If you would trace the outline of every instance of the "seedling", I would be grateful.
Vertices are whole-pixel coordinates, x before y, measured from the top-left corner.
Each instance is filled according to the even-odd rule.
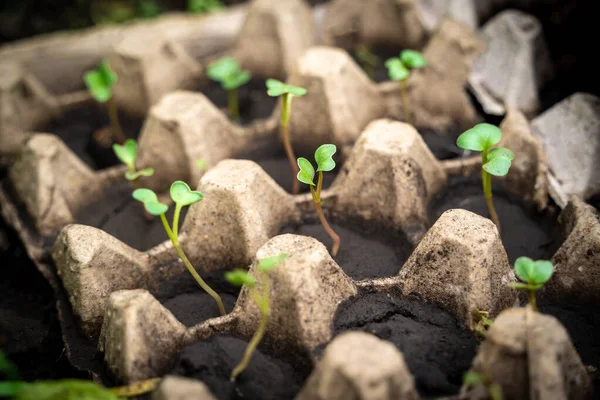
[[[517,276],[523,283],[509,283],[510,286],[515,289],[527,290],[528,294],[529,304],[534,311],[537,311],[535,292],[543,287],[543,286],[551,277],[553,273],[553,266],[550,261],[540,260],[535,261],[527,257],[520,257],[515,261],[514,269]]]
[[[247,367],[256,348],[265,335],[270,311],[270,280],[268,276],[268,272],[278,267],[287,258],[287,254],[279,254],[279,255],[268,257],[262,260],[257,267],[257,274],[255,276],[244,270],[238,269],[225,274],[226,279],[232,284],[238,286],[247,286],[253,299],[261,314],[261,318],[257,329],[251,340],[246,348],[242,359],[232,372],[230,380],[233,382]]]
[[[203,170],[207,168],[207,165],[204,159],[197,159],[195,163],[196,163],[196,165],[199,169]]]
[[[367,44],[361,43],[357,48],[356,52],[356,56],[363,68],[366,73],[370,78],[374,77],[375,70],[380,63],[380,58],[372,52]]]
[[[410,75],[410,71],[413,69],[426,67],[428,63],[424,56],[420,52],[413,50],[403,50],[399,57],[388,59],[385,64],[388,69],[388,73],[391,80],[400,82],[401,95],[404,118],[407,123],[412,124],[412,120],[409,105],[407,91],[407,82]]]
[[[251,78],[251,73],[246,70],[242,70],[239,63],[233,57],[224,57],[208,65],[207,75],[212,79],[220,83],[223,88],[227,91],[228,97],[229,118],[234,121],[239,121],[239,109],[238,88],[247,83]]]
[[[292,169],[294,178],[298,174],[299,170],[296,164],[296,158],[291,143],[289,132],[289,124],[292,100],[294,96],[300,97],[306,94],[307,90],[301,87],[286,84],[280,81],[273,79],[266,80],[267,94],[272,97],[282,97],[282,109],[280,125],[280,133],[281,139],[284,145],[284,148]],[[295,179],[293,179],[293,183],[292,194],[299,194],[299,182]]]
[[[189,12],[197,14],[201,14],[220,10],[224,8],[224,6],[221,1],[217,0],[188,0],[188,4],[187,8]]]
[[[179,242],[178,232],[180,213],[184,206],[189,206],[202,200],[204,197],[202,193],[198,191],[192,191],[186,183],[181,181],[175,181],[170,188],[170,194],[171,198],[175,203],[175,208],[172,225],[170,226],[165,215],[169,208],[169,206],[159,201],[157,195],[151,190],[145,188],[137,189],[133,192],[133,198],[143,203],[146,210],[149,214],[160,217],[165,230],[175,249],[178,255],[190,273],[202,289],[208,293],[216,302],[221,315],[225,315],[225,310],[221,298],[199,275],[183,251]]]
[[[473,320],[473,329],[478,337],[482,339],[486,339],[488,330],[494,321],[487,317],[489,316],[489,312],[480,310],[476,307],[474,307],[471,312]]]
[[[331,252],[332,258],[337,255],[340,245],[340,238],[333,230],[328,223],[324,215],[321,204],[321,193],[323,181],[323,171],[332,171],[336,166],[335,162],[332,158],[336,151],[336,146],[332,144],[323,144],[315,151],[315,159],[317,163],[318,180],[316,186],[314,182],[315,170],[310,161],[305,158],[298,158],[297,163],[300,170],[297,175],[297,179],[301,182],[309,185],[315,207],[321,223],[326,231],[333,241],[333,246]]]
[[[126,171],[124,175],[127,180],[132,182],[132,186],[136,187],[138,183],[138,178],[142,176],[148,177],[154,174],[154,168],[147,168],[137,171],[135,164],[137,156],[137,142],[132,139],[127,139],[123,145],[113,144],[113,151],[119,160],[128,167],[128,171]]]
[[[502,387],[498,384],[494,382],[485,374],[473,371],[468,371],[463,377],[463,384],[466,388],[470,388],[475,387],[479,385],[483,385],[487,390],[491,400],[503,400],[503,394]]]
[[[468,130],[460,135],[457,140],[457,146],[463,149],[482,152],[482,180],[484,195],[491,220],[495,223],[500,233],[500,223],[493,203],[492,194],[492,183],[491,176],[505,176],[509,171],[514,154],[511,150],[504,148],[491,148],[501,141],[501,130],[496,126],[486,123],[482,123]]]
[[[112,88],[117,81],[117,75],[110,67],[107,60],[102,60],[97,69],[87,72],[84,77],[84,81],[90,93],[96,101],[103,104],[106,103],[110,122],[110,129],[114,143],[115,142],[122,145],[125,141],[125,137],[123,133],[119,122],[117,106],[112,95]]]
[[[158,17],[161,13],[161,9],[159,5],[156,0],[140,0],[138,4],[138,15],[142,18],[146,19],[150,19]]]

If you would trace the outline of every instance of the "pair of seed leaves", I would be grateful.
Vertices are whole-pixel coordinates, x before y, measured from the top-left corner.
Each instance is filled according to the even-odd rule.
[[[466,131],[457,138],[457,146],[463,149],[475,151],[480,151],[489,150],[487,157],[487,162],[482,166],[485,171],[494,176],[505,176],[508,172],[511,166],[511,162],[514,158],[514,154],[511,150],[504,148],[497,148],[490,150],[489,149],[501,141],[501,131],[498,127],[486,123],[482,123]]]
[[[84,81],[89,91],[97,102],[104,103],[111,99],[112,95],[112,87],[117,81],[117,75],[110,67],[107,60],[102,60],[96,69],[88,72],[84,76]]]
[[[550,261],[540,260],[535,261],[527,257],[519,257],[514,264],[515,273],[519,279],[526,283],[511,283],[510,287],[517,289],[538,290],[550,279],[553,273],[553,266]]]
[[[123,145],[113,144],[113,150],[118,159],[130,169],[125,174],[125,178],[130,181],[133,181],[142,176],[150,177],[154,174],[154,168],[148,168],[138,171],[136,170],[135,163],[137,156],[137,145],[136,141],[132,139],[127,139]]]
[[[271,97],[278,97],[287,94],[293,95],[299,97],[303,96],[307,94],[307,90],[304,88],[292,85],[286,84],[278,80],[274,79],[266,79],[267,94]]]
[[[399,57],[391,58],[387,60],[385,64],[388,69],[388,73],[391,79],[395,81],[402,81],[407,79],[410,75],[410,69],[427,67],[428,63],[424,56],[420,52],[413,50],[403,50]]]
[[[221,83],[222,87],[226,90],[233,90],[247,83],[251,78],[251,73],[247,70],[242,70],[239,63],[233,57],[224,57],[210,64],[207,69],[207,75],[212,79]]]
[[[236,269],[226,273],[225,276],[226,280],[233,285],[238,286],[246,285],[252,287],[256,285],[256,278],[246,270],[240,269]],[[257,269],[262,272],[270,271],[276,268],[287,259],[288,255],[284,253],[268,257],[259,262]]]
[[[191,190],[189,186],[183,181],[175,181],[170,188],[170,195],[172,200],[180,207],[191,205],[204,199],[202,192]],[[143,203],[146,210],[150,215],[158,216],[167,212],[169,207],[169,206],[159,201],[155,192],[150,189],[143,188],[137,189],[132,194],[133,198]]]
[[[335,161],[332,158],[336,151],[336,146],[332,144],[324,144],[317,149],[314,156],[317,163],[317,171],[330,171],[334,169],[336,165]],[[297,159],[297,163],[300,170],[297,175],[297,179],[301,182],[312,186],[316,186],[314,182],[315,170],[311,162],[305,158],[301,157]]]

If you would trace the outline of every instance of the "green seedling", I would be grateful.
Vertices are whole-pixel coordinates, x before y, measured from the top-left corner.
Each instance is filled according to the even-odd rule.
[[[200,14],[212,12],[220,10],[224,8],[223,3],[219,0],[188,0],[187,8],[190,13]]]
[[[246,70],[242,70],[239,63],[233,57],[224,57],[210,64],[207,69],[207,75],[213,80],[219,82],[228,95],[228,106],[230,119],[234,121],[239,121],[239,109],[238,88],[247,83],[251,78],[251,73]]]
[[[527,290],[528,294],[529,304],[534,311],[537,311],[535,292],[543,287],[543,286],[551,277],[553,273],[553,266],[550,261],[540,260],[535,261],[527,257],[519,257],[516,261],[514,267],[515,273],[520,280],[525,283],[509,283],[510,286],[515,289]]]
[[[293,173],[293,177],[297,175],[299,170],[296,164],[296,158],[291,143],[289,132],[289,124],[292,100],[294,96],[300,97],[306,95],[307,90],[301,87],[286,84],[280,81],[273,79],[266,80],[267,94],[272,97],[282,97],[282,108],[280,126],[280,134],[288,160],[289,160]],[[299,194],[299,183],[294,177],[293,180],[292,194]]]
[[[468,130],[460,135],[457,140],[457,146],[463,149],[482,152],[482,182],[484,195],[491,220],[494,222],[500,233],[500,222],[493,203],[492,194],[492,183],[491,176],[505,176],[509,171],[514,154],[511,150],[504,148],[493,148],[501,139],[501,131],[498,127],[483,122]]]
[[[138,13],[139,17],[146,19],[150,19],[158,17],[161,13],[161,9],[159,5],[156,0],[139,0],[137,8]]]
[[[386,65],[390,79],[396,81],[400,82],[402,104],[405,121],[410,124],[412,124],[412,120],[409,106],[407,90],[407,84],[411,69],[423,68],[428,65],[428,63],[424,56],[419,52],[414,50],[403,50],[399,57],[387,59]]]
[[[186,183],[182,181],[175,181],[170,188],[170,194],[171,198],[175,204],[175,208],[172,225],[170,226],[165,215],[169,208],[169,206],[159,201],[157,196],[152,190],[144,188],[136,189],[133,193],[133,198],[143,203],[146,210],[149,214],[160,217],[165,230],[177,253],[189,272],[203,290],[209,294],[216,302],[221,315],[225,315],[225,310],[221,298],[199,275],[185,254],[179,242],[178,231],[180,214],[183,206],[189,206],[202,200],[204,197],[202,193],[198,191],[192,191]]]
[[[316,186],[314,182],[315,170],[311,162],[305,158],[298,158],[297,163],[300,170],[297,175],[297,179],[301,182],[309,185],[315,207],[321,223],[326,231],[333,241],[333,246],[331,252],[332,258],[337,255],[340,245],[340,238],[333,230],[328,223],[324,215],[321,204],[321,193],[323,181],[323,171],[332,171],[336,165],[332,157],[336,151],[336,146],[332,144],[323,144],[315,151],[315,159],[317,163],[318,180]]]
[[[96,101],[103,104],[106,103],[110,122],[110,129],[114,143],[115,142],[122,145],[125,141],[125,137],[120,126],[117,107],[112,94],[112,88],[117,81],[117,75],[110,67],[107,60],[102,60],[99,65],[95,70],[89,71],[84,75],[84,81],[90,93]]]
[[[480,310],[476,307],[474,307],[471,313],[473,321],[473,329],[477,336],[484,340],[487,336],[487,332],[493,323],[492,319],[488,318],[490,312]]]
[[[207,167],[206,161],[203,160],[205,159],[197,159],[196,162],[195,161],[197,167],[202,170],[206,169]]]
[[[147,168],[137,171],[135,164],[137,156],[137,142],[132,139],[127,139],[123,145],[113,144],[113,151],[119,160],[128,167],[128,171],[126,171],[124,175],[127,180],[132,182],[133,187],[137,187],[138,183],[138,178],[143,176],[148,177],[152,176],[154,173],[154,168]]]
[[[485,374],[473,371],[468,371],[463,377],[463,385],[467,388],[471,388],[475,387],[479,385],[483,385],[487,389],[489,396],[492,400],[503,400],[503,394],[502,387],[498,384],[494,382],[490,379]]]
[[[367,44],[362,43],[357,47],[356,54],[356,58],[358,59],[367,75],[373,79],[375,71],[377,67],[381,61],[379,57],[372,52]]]
[[[261,314],[261,318],[257,329],[251,340],[246,348],[242,359],[232,372],[231,377],[232,383],[247,367],[251,359],[253,353],[265,335],[270,311],[270,280],[268,276],[268,272],[278,267],[287,258],[287,254],[279,254],[279,255],[268,257],[264,259],[258,264],[256,276],[255,276],[244,270],[238,269],[225,274],[226,279],[232,284],[238,286],[246,285]]]

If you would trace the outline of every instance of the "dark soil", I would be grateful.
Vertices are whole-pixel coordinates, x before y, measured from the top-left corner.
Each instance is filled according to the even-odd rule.
[[[348,50],[349,54],[354,60],[374,82],[378,83],[385,82],[390,80],[387,67],[385,65],[386,61],[391,58],[398,57],[403,49],[398,47],[390,46],[370,46],[369,51],[378,58],[377,66],[373,69],[372,74],[368,71],[358,57],[356,50]]]
[[[458,137],[462,132],[455,128],[445,133],[441,133],[429,128],[417,128],[418,131],[429,148],[438,160],[446,160],[458,158],[464,155],[464,150],[455,145]]]
[[[25,250],[16,233],[6,227],[5,223],[0,218],[0,348],[17,366],[24,380],[74,378],[82,378],[86,376],[72,368],[63,351],[64,347],[56,309],[53,290],[28,257]]]
[[[367,293],[343,302],[339,307],[334,318],[333,327],[336,335],[348,330],[360,330],[373,334],[382,339],[390,341],[402,352],[407,365],[415,380],[417,389],[422,396],[436,396],[456,394],[461,386],[463,374],[468,370],[475,355],[478,342],[474,334],[458,323],[455,318],[437,306],[413,299],[401,298],[393,294],[375,293]]]
[[[205,320],[219,316],[218,308],[213,298],[200,288],[198,284],[191,275],[186,270],[182,274],[165,281],[161,282],[157,290],[151,292],[181,323],[187,326],[193,326]],[[227,283],[224,278],[224,271],[217,271],[208,273],[198,270],[199,273],[209,286],[219,294],[228,313],[232,311],[237,300],[239,289]]]
[[[248,367],[237,379],[235,383],[231,383],[229,379],[232,371],[239,362],[247,346],[247,342],[228,336],[219,336],[205,342],[200,342],[184,349],[172,374],[180,375],[201,380],[207,385],[215,396],[220,400],[247,399],[280,400],[293,399],[300,390],[306,376],[302,374],[290,364],[267,355],[259,351],[254,352]]]
[[[584,306],[564,303],[556,304],[543,300],[539,301],[539,308],[541,312],[551,315],[557,318],[567,330],[576,349],[584,364],[595,367],[596,371],[592,375],[595,394],[595,398],[600,398],[600,337],[597,333],[600,328],[600,312],[597,305],[592,305]]]
[[[402,266],[414,248],[402,232],[395,233],[356,221],[334,222],[328,218],[331,227],[341,238],[340,250],[335,258],[336,262],[348,276],[356,280],[370,279],[395,276],[400,270]],[[306,218],[303,224],[290,224],[283,227],[279,234],[290,233],[313,237],[321,242],[331,251],[332,241],[316,218]]]
[[[62,139],[69,148],[94,170],[101,170],[116,165],[120,163],[113,151],[111,146],[105,147],[92,138],[95,132],[109,125],[108,115],[105,107],[99,104],[91,107],[75,109],[64,114],[59,118],[53,121],[46,127],[39,131],[54,134]],[[121,112],[120,117],[121,126],[126,137],[137,139],[142,125],[142,121],[128,119]]]
[[[247,125],[257,119],[261,119],[269,117],[272,113],[276,105],[278,99],[267,95],[265,80],[252,79],[246,84],[238,89],[240,120],[241,125]],[[213,103],[228,116],[228,104],[227,93],[217,81],[209,81],[208,86],[201,90]]]
[[[501,189],[500,188],[501,182],[495,181],[493,185],[493,202],[500,220],[502,241],[507,252],[511,265],[519,256],[525,256],[535,259],[550,259],[561,244],[559,227],[555,217],[539,213],[533,205],[526,204],[515,196]],[[488,218],[489,216],[483,193],[480,177],[457,177],[450,179],[447,189],[433,204],[430,221],[434,222],[447,210],[456,208],[465,209]]]
[[[128,182],[123,181],[122,183],[115,185],[107,190],[102,198],[89,204],[76,214],[76,223],[92,226],[101,229],[139,251],[145,251],[169,239],[159,217],[153,217],[145,214],[143,204],[132,198],[132,189]],[[171,207],[166,215],[167,220],[171,223],[175,207]],[[180,220],[182,226],[188,207],[182,209]]]

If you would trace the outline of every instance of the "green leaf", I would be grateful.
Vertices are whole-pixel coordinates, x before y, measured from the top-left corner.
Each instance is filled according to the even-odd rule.
[[[405,80],[409,77],[410,73],[409,69],[405,66],[399,58],[392,58],[387,60],[385,64],[388,70],[388,74],[391,80],[397,81],[401,81]]]
[[[307,90],[304,88],[292,85],[289,85],[275,79],[268,79],[266,82],[267,89],[267,94],[272,97],[278,97],[284,94],[288,93],[293,95],[299,97],[303,96],[307,94]]]
[[[496,158],[489,161],[481,167],[485,170],[485,171],[494,176],[505,176],[508,172],[510,168],[511,164],[510,160],[506,158]]]
[[[553,266],[550,261],[542,260],[537,260],[535,263],[534,281],[535,284],[544,284],[550,279],[553,274]]]
[[[218,0],[188,0],[188,6],[187,8],[189,12],[194,13],[200,14],[220,10],[224,8],[224,5]]]
[[[466,131],[459,136],[457,140],[457,146],[463,149],[475,151],[483,151],[484,149],[488,149],[497,144],[501,139],[501,132],[499,128],[493,125],[485,123],[481,123]]]
[[[485,379],[483,375],[483,374],[473,371],[467,371],[463,376],[463,384],[468,387],[472,387],[479,384],[483,384],[483,383]]]
[[[427,67],[428,63],[424,56],[420,52],[413,50],[403,50],[400,55],[400,59],[403,64],[410,69]]]
[[[515,273],[520,280],[530,285],[542,285],[550,279],[553,273],[553,266],[550,261],[542,260],[534,261],[527,257],[519,257],[516,261],[514,267]]]
[[[223,88],[227,90],[236,89],[242,86],[248,82],[251,78],[251,73],[246,70],[238,71],[227,77],[222,83]]]
[[[202,159],[197,159],[196,162],[196,166],[201,169],[206,169],[207,165],[205,161]]]
[[[140,17],[147,19],[151,19],[156,17],[160,15],[161,11],[160,7],[155,0],[140,0],[138,7],[138,13]]]
[[[166,213],[168,209],[168,205],[164,204],[159,201],[157,196],[152,190],[144,188],[134,190],[133,195],[132,193],[133,198],[143,203],[146,210],[149,214],[156,216]]]
[[[0,382],[0,397],[5,398],[3,397],[8,397],[13,398],[13,396],[17,396],[27,385],[27,383],[20,381],[9,381],[5,382]],[[14,397],[17,398],[19,397]]]
[[[8,358],[4,352],[0,350],[0,374],[4,375],[4,378],[8,380],[15,380],[19,378],[19,374],[17,366]]]
[[[317,149],[315,153],[315,159],[318,166],[317,171],[330,171],[334,169],[336,165],[334,160],[332,158],[333,154],[335,154],[336,150],[336,146],[332,144],[324,144]]]
[[[102,59],[97,69],[87,72],[84,76],[84,81],[88,89],[96,101],[103,103],[107,102],[112,96],[112,87],[117,80],[117,76],[111,69],[107,61]]]
[[[117,82],[117,76],[115,72],[111,69],[109,64],[107,60],[102,60],[99,65],[98,71],[101,75],[105,85],[111,87]]]
[[[154,169],[152,168],[148,168],[138,171],[129,171],[125,172],[125,178],[130,181],[134,181],[140,177],[143,176],[148,177],[153,175],[154,173]]]
[[[171,185],[170,190],[170,195],[174,202],[183,206],[188,206],[200,201],[203,200],[204,197],[202,193],[198,191],[192,191],[186,183],[182,181],[176,181]]]
[[[315,186],[313,181],[315,172],[313,165],[305,158],[301,157],[297,159],[297,163],[300,169],[297,175],[297,179],[301,182],[310,185]]]
[[[513,160],[515,156],[513,152],[510,150],[506,148],[495,148],[491,150],[490,150],[488,154],[488,161],[497,158],[505,158],[509,160]]]
[[[287,259],[288,255],[286,254],[277,254],[279,255],[271,256],[266,258],[261,261],[260,262],[257,267],[260,271],[268,271],[273,269],[277,267]]]
[[[240,71],[240,65],[234,58],[230,57],[224,57],[220,59],[213,62],[208,66],[207,71],[207,75],[212,79],[219,82],[223,82],[230,76]]]
[[[254,286],[256,283],[256,279],[250,274],[246,271],[241,269],[236,269],[225,273],[225,277],[227,281],[233,285],[238,286],[246,285],[249,286]]]
[[[115,154],[120,161],[131,169],[135,169],[135,162],[137,155],[137,144],[135,140],[131,139],[127,139],[123,145],[115,144],[114,143],[112,147]]]

